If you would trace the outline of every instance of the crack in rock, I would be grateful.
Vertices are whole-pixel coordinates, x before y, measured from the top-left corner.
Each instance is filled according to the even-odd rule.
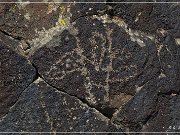
[[[180,5],[176,3],[121,3],[117,3],[117,0],[93,0],[92,3],[75,3],[71,0],[67,3],[42,3],[37,4],[28,2],[26,3],[18,3],[0,4],[0,97],[0,131],[5,132],[50,132],[54,133],[59,132],[108,132],[120,132],[123,134],[130,132],[178,132],[179,120],[180,64],[180,18]]]
[[[65,93],[53,88],[46,83],[39,77],[35,82],[30,85],[22,94],[18,101],[10,110],[8,114],[0,123],[0,130],[5,132],[7,131],[11,132],[16,131],[26,132],[30,131],[37,132],[45,131],[49,132],[53,129],[57,132],[73,131],[75,132],[96,131],[96,132],[100,131],[104,131],[109,132],[109,125],[113,130],[113,125],[111,125],[109,119],[100,113],[95,109],[88,106],[82,102],[77,98],[73,96],[68,95]],[[48,120],[52,120],[50,124],[46,122],[46,119],[44,119],[47,115],[48,113]],[[41,107],[42,103],[43,99],[43,111]],[[36,125],[36,128],[35,128],[30,124]],[[46,113],[43,112],[46,107]],[[13,123],[9,123],[10,119]],[[13,117],[16,116],[16,119]]]

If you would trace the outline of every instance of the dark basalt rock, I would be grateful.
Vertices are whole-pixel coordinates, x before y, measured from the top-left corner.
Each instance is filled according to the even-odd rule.
[[[15,106],[11,108],[7,116],[0,121],[0,131],[11,132],[107,132],[115,130],[115,126],[111,125],[109,120],[97,111],[96,109],[90,108],[75,97],[70,96],[63,92],[58,91],[47,84],[40,78],[33,83],[23,92]]]
[[[173,3],[112,3],[118,0],[107,0],[107,3],[83,3],[35,4],[31,3],[26,5],[10,4],[0,4],[0,94],[0,132],[82,132],[123,132],[178,132],[180,128],[180,98],[179,96],[180,90],[180,9],[179,4]],[[125,2],[138,2],[135,0],[129,0]],[[105,0],[99,0],[95,2],[105,2]],[[151,2],[154,0],[145,0]],[[80,2],[87,2],[86,0]]]
[[[179,130],[178,127],[179,122],[178,113],[175,113],[180,109],[176,108],[178,105],[179,96],[175,94],[171,94],[167,95],[161,94],[158,92],[161,87],[159,83],[159,80],[153,80],[146,84],[138,94],[133,97],[133,99],[128,102],[117,114],[118,115],[113,118],[114,123],[120,125],[124,132],[125,131],[133,131],[140,132],[138,131],[147,132],[168,132],[172,131],[174,132]],[[173,131],[172,127],[174,126],[177,129]],[[169,85],[167,82],[166,84],[162,84],[167,86]]]
[[[175,112],[180,109],[176,108],[179,104],[179,85],[180,87],[179,78],[179,69],[180,71],[179,64],[179,46],[175,43],[175,39],[168,33],[166,37],[163,41],[157,43],[157,45],[161,43],[161,49],[159,49],[158,54],[159,61],[161,68],[161,72],[159,76],[149,81],[142,86],[140,91],[120,110],[114,118],[114,122],[121,126],[124,131],[131,131],[154,132],[179,132],[179,125],[178,113]]]
[[[71,22],[72,22],[81,17],[87,16],[91,16],[97,14],[95,15],[101,14],[106,11],[106,0],[91,0],[90,2],[92,3],[88,3],[89,1],[90,0],[79,0],[76,2],[83,2],[85,3],[81,3],[71,4],[70,9],[71,15],[72,13]],[[72,0],[68,0],[71,1],[72,3]]]
[[[179,109],[179,95],[160,95],[158,98],[156,108],[156,113],[154,113],[153,117],[150,118],[148,122],[144,125],[142,131],[151,132],[178,132],[180,131],[179,124]]]
[[[55,26],[57,21],[58,21],[59,15],[59,10],[57,11],[53,11],[50,13],[48,13],[48,4],[46,3],[36,4],[32,3],[25,5],[27,6],[22,6],[22,4],[17,4],[13,3],[3,4],[1,2],[0,7],[0,19],[1,17],[0,26],[0,30],[3,31],[4,31],[13,37],[14,37],[21,40],[22,39],[31,40],[36,37],[38,35],[36,31],[40,31],[44,29],[49,29],[54,26]]]
[[[18,47],[20,43],[19,40],[12,39],[10,36],[6,35],[6,33],[0,32],[0,40],[2,43],[3,44],[4,44],[10,48],[14,51],[20,53],[20,49],[19,51],[20,48]]]
[[[136,92],[136,86],[141,86],[148,81],[158,76],[159,75],[160,67],[157,56],[156,48],[155,44],[148,39],[143,39],[145,46],[141,46],[136,42],[131,41],[129,35],[121,28],[114,23],[107,23],[103,24],[101,21],[87,17],[81,17],[75,21],[74,27],[78,30],[78,35],[73,35],[67,30],[64,31],[59,35],[54,36],[52,40],[46,44],[46,45],[35,52],[30,59],[31,59],[32,63],[36,66],[39,73],[46,81],[55,87],[64,91],[70,94],[86,100],[92,105],[98,106],[102,109],[108,107],[114,108],[113,106],[109,106],[110,102],[109,98],[112,98],[116,95],[123,93],[127,95],[134,95]]]
[[[112,6],[112,8],[109,12],[110,15],[113,16],[117,16],[124,19],[127,23],[129,27],[134,29],[139,30],[150,33],[156,33],[157,29],[163,28],[164,30],[174,29],[179,22],[180,12],[180,8],[178,4],[162,3],[158,4],[159,3],[126,3],[128,4],[120,3],[109,3],[110,6]],[[115,1],[113,0],[109,1],[111,2]]]
[[[36,75],[36,72],[34,68],[28,61],[26,58],[18,54],[5,45],[5,40],[1,39],[4,42],[0,41],[0,85],[0,117],[4,116],[8,111],[9,109],[17,100],[22,91],[33,81]],[[14,42],[10,42],[16,44],[15,40]]]
[[[156,113],[156,107],[158,96],[158,89],[156,83],[156,81],[150,81],[149,83],[144,85],[144,86],[139,93],[138,93],[119,111],[115,119],[114,118],[114,123],[120,124],[122,128],[126,131],[128,129],[131,131],[138,131],[143,128],[142,127],[147,121],[151,115],[155,115]]]

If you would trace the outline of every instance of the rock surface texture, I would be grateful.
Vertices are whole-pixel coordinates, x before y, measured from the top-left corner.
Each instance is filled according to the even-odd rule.
[[[51,3],[32,3],[35,1],[31,0],[27,3],[1,3],[0,6],[0,132],[102,132],[108,133],[113,132],[117,132],[121,134],[128,134],[131,132],[180,132],[180,22],[180,3],[154,3],[150,0],[148,0],[153,3],[132,3],[132,1],[125,1],[130,3],[119,3],[115,0],[95,0],[90,3],[86,0],[81,3],[74,3],[72,0],[56,3],[52,0]]]

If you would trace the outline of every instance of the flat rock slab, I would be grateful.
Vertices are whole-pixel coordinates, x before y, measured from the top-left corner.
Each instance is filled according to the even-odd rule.
[[[84,104],[79,100],[76,97],[70,96],[63,92],[58,91],[47,84],[41,79],[39,78],[26,89],[22,94],[17,102],[10,110],[7,116],[4,117],[0,122],[0,131],[3,132],[106,132],[113,131],[113,127],[110,123],[109,119],[102,115],[101,113],[94,109],[89,107],[85,104]]]
[[[31,83],[32,83],[35,78],[36,73],[35,69],[30,63],[24,56],[18,54],[14,51],[8,47],[6,46],[5,39],[4,42],[0,41],[0,109],[0,117],[1,117],[7,113],[9,109],[17,100],[22,91]],[[14,40],[14,45],[16,43]],[[11,42],[12,44],[13,42],[13,41]]]
[[[113,105],[115,96],[122,94],[126,97],[122,103],[126,102],[130,97],[136,93],[136,87],[141,86],[149,80],[159,75],[160,65],[157,56],[155,44],[151,40],[147,38],[142,41],[144,45],[143,46],[132,40],[126,31],[116,24],[114,23],[104,23],[100,20],[88,17],[82,17],[74,22],[73,31],[77,31],[76,35],[73,34],[71,30],[65,30],[61,33],[54,36],[52,40],[36,51],[31,57],[31,61],[36,67],[41,77],[47,82],[57,88],[70,94],[86,100],[92,105],[97,106],[103,109],[107,107],[114,108],[119,108],[118,103]]]

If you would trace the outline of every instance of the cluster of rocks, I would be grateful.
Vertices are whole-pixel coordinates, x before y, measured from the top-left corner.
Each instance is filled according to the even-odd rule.
[[[0,132],[108,132],[118,132],[124,134],[128,132],[176,132],[180,131],[180,38],[180,3],[119,3],[115,0],[94,0],[93,3],[75,3],[70,0],[65,3],[29,3],[0,3],[0,101]]]

